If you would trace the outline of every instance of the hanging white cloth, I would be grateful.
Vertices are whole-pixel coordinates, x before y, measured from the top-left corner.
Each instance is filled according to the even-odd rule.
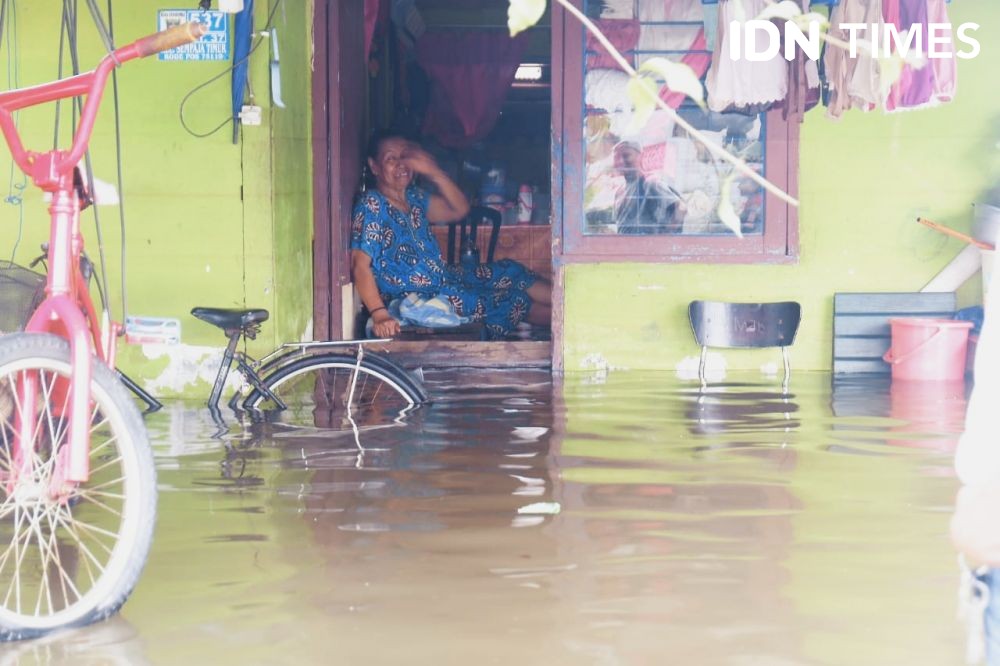
[[[719,34],[706,82],[709,109],[719,112],[734,109],[761,107],[784,99],[788,91],[788,64],[781,56],[760,62],[750,61],[745,58],[734,60],[730,58],[730,24],[738,19],[739,13],[737,5],[742,3],[742,22],[754,19],[767,5],[766,0],[722,0],[719,9]],[[744,49],[753,48],[762,50],[755,40],[744,45]]]

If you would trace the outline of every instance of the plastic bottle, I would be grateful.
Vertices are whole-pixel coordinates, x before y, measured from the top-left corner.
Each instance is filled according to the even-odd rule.
[[[517,206],[517,224],[530,224],[533,210],[533,191],[530,185],[526,184],[522,184],[519,190]]]

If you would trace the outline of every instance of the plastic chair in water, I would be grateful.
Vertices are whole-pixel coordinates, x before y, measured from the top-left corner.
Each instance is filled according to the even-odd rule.
[[[696,300],[689,304],[688,313],[695,339],[701,347],[699,374],[702,386],[706,386],[705,368],[708,348],[752,348],[781,347],[784,369],[783,389],[787,389],[790,372],[788,348],[793,342],[801,319],[801,308],[799,303],[790,301],[765,303],[735,303],[715,301]]]

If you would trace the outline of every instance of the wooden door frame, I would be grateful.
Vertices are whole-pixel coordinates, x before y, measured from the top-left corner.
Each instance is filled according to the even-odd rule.
[[[317,0],[314,4],[313,28],[314,52],[312,85],[313,137],[312,141],[314,198],[313,271],[313,337],[318,340],[337,340],[343,338],[345,318],[342,297],[344,286],[350,284],[349,242],[349,223],[354,194],[359,183],[363,152],[363,104],[358,103],[365,89],[366,68],[364,54],[364,0],[343,0],[324,2]]]
[[[360,176],[363,153],[364,104],[360,103],[365,90],[366,65],[363,53],[364,0],[341,0],[332,3],[315,0],[314,5],[314,57],[312,78],[314,219],[313,252],[314,293],[313,298],[313,337],[318,340],[342,340],[345,320],[341,296],[344,286],[351,283],[348,244],[352,201]],[[564,267],[562,259],[563,217],[562,185],[564,176],[562,159],[565,131],[562,118],[564,100],[583,99],[565,92],[563,75],[565,12],[553,3],[551,25],[552,86],[551,91],[551,170],[553,298],[551,356],[553,374],[561,374],[563,369],[564,293]]]

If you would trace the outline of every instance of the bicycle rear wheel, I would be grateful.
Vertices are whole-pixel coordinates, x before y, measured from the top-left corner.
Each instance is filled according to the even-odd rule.
[[[109,368],[95,360],[91,385],[90,478],[61,496],[52,498],[50,480],[61,469],[60,458],[68,443],[68,401],[61,390],[72,374],[68,342],[53,335],[23,333],[0,337],[0,641],[35,637],[61,627],[85,625],[109,617],[121,607],[135,586],[149,552],[156,512],[155,468],[139,411]],[[34,417],[36,425],[31,442],[19,442],[22,452],[32,451],[31,473],[12,475],[14,423],[26,414],[16,387],[28,377],[36,377],[38,397]]]
[[[346,354],[328,353],[303,357],[281,367],[263,379],[263,384],[287,406],[283,410],[261,391],[254,389],[243,402],[244,409],[264,413],[269,420],[277,420],[288,425],[329,428],[347,428],[352,420],[358,425],[381,425],[393,422],[419,404],[426,401],[426,395],[421,386],[402,369],[387,360],[369,353],[363,359],[359,367],[355,357]],[[357,367],[357,380],[352,382]]]

